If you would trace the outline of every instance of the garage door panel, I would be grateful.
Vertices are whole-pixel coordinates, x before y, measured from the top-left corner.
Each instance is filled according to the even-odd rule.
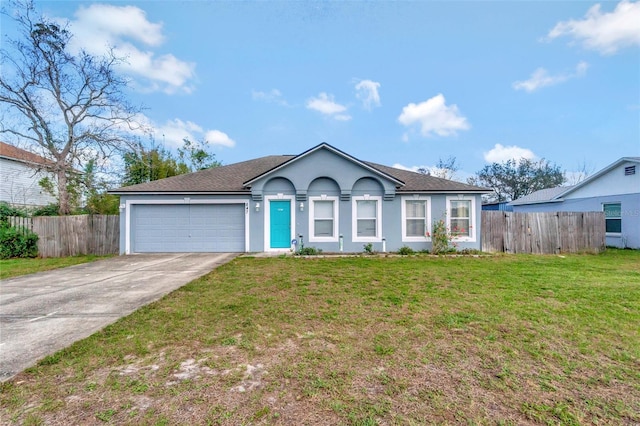
[[[134,205],[132,212],[132,227],[131,231],[132,251],[137,253],[148,252],[241,252],[245,251],[245,209],[244,204],[194,204],[190,205]]]

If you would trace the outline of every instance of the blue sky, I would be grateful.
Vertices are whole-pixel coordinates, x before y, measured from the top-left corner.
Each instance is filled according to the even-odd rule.
[[[40,1],[36,7],[50,17],[70,20],[77,46],[98,54],[109,44],[129,60],[120,70],[131,78],[129,99],[146,107],[140,119],[152,128],[156,143],[176,148],[184,137],[208,141],[219,160],[226,164],[272,154],[297,154],[324,141],[360,159],[406,168],[433,167],[440,158],[455,157],[461,168],[457,178],[463,180],[490,162],[522,157],[551,160],[571,173],[585,166],[594,172],[623,156],[640,156],[640,2],[541,1],[361,2],[276,2],[132,1],[98,2]],[[12,30],[3,15],[3,36]]]

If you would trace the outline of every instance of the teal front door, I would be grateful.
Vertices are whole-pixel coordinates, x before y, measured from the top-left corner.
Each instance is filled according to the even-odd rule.
[[[270,201],[270,248],[289,248],[291,245],[291,232],[290,201]]]

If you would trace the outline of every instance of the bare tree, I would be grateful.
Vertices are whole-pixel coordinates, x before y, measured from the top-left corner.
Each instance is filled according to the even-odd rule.
[[[565,178],[565,184],[572,186],[577,184],[583,181],[595,172],[595,168],[594,166],[583,161],[584,162],[579,163],[577,168],[575,171],[571,171],[565,170],[564,174]]]
[[[459,169],[459,165],[457,163],[457,159],[453,156],[449,156],[445,161],[440,157],[435,167],[427,169],[423,167],[420,168],[416,171],[419,173],[436,177],[444,179],[451,180],[455,179],[456,173]]]
[[[459,170],[459,166],[457,163],[456,157],[450,156],[445,160],[439,158],[438,162],[435,167],[435,171],[432,171],[432,175],[441,178],[451,180],[455,179],[457,171]]]
[[[140,110],[131,106],[122,94],[127,82],[116,74],[115,68],[123,59],[115,57],[112,50],[99,57],[90,54],[85,51],[71,52],[68,45],[73,36],[66,25],[62,25],[37,13],[32,0],[18,0],[10,3],[10,9],[5,9],[1,12],[15,21],[20,32],[20,38],[8,40],[0,50],[0,63],[2,70],[0,77],[0,105],[3,113],[0,128],[0,133],[12,135],[16,139],[38,150],[40,154],[52,161],[47,170],[55,175],[60,215],[69,214],[71,209],[68,187],[70,176],[81,168],[84,161],[100,156],[106,156],[128,145],[125,130],[137,126],[133,119]]]

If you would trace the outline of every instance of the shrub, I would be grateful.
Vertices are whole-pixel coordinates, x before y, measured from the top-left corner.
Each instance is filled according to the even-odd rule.
[[[303,255],[317,255],[323,252],[321,249],[317,249],[314,247],[301,247],[297,254],[302,256]]]
[[[364,252],[368,254],[374,254],[373,244],[372,243],[368,243],[368,244],[363,245]]]
[[[402,246],[398,251],[398,254],[403,255],[411,255],[415,253],[415,252],[412,248],[405,245],[406,246]]]
[[[5,202],[0,202],[0,222],[5,225],[9,227],[9,221],[8,217],[15,216],[21,217],[25,217],[27,215],[24,211],[11,206]]]
[[[451,241],[452,237],[446,226],[444,220],[440,220],[434,223],[431,235],[432,241],[432,248],[431,252],[434,254],[440,254],[452,252],[455,252],[455,248]]]
[[[0,227],[0,258],[5,259],[13,258],[17,257],[21,258],[36,257],[38,254],[38,250],[37,246],[38,236],[28,229],[21,227],[15,227],[2,224]]]
[[[58,204],[49,204],[49,205],[37,208],[32,212],[32,216],[58,216],[59,214],[59,208]]]

